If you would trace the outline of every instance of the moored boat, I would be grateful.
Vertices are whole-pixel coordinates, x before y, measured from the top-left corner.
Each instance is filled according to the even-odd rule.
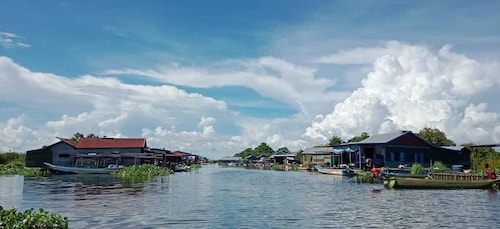
[[[406,173],[388,172],[381,172],[381,176],[387,178],[393,177],[408,178],[427,178],[430,176],[427,174],[414,174]]]
[[[326,168],[319,165],[315,165],[317,172],[324,174],[334,175],[343,176],[355,176],[355,172],[352,170],[348,168]]]
[[[63,166],[55,165],[45,162],[44,161],[44,165],[46,165],[49,171],[50,171],[55,174],[108,174],[119,171],[124,167],[122,166],[114,166],[102,168],[82,167]]]
[[[500,179],[492,180],[488,179],[474,180],[453,180],[439,179],[425,178],[397,177],[385,177],[384,180],[384,187],[392,189],[491,189],[496,187],[499,183]]]

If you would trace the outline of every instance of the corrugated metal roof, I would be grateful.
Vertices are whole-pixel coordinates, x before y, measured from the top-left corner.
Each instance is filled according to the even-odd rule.
[[[333,147],[314,147],[312,148],[308,148],[303,151],[302,154],[331,154],[333,151]]]
[[[76,143],[75,148],[86,149],[93,148],[91,149],[114,148],[146,148],[146,138],[82,138]]]
[[[390,133],[375,135],[368,137],[368,138],[356,143],[357,144],[381,144],[388,143],[395,139],[408,133],[412,133],[409,131],[400,131],[398,132]]]

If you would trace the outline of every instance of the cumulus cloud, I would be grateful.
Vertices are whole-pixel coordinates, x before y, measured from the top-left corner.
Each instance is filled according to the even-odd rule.
[[[23,47],[30,47],[30,45],[26,43],[23,42],[24,38],[21,36],[17,35],[13,33],[6,32],[0,31],[0,46],[4,47],[4,48]]]
[[[87,75],[75,78],[62,77],[53,74],[33,72],[15,63],[10,58],[0,57],[0,101],[19,107],[22,113],[18,113],[18,118],[10,118],[4,123],[0,123],[3,131],[0,135],[3,146],[15,150],[24,150],[36,148],[53,143],[56,136],[67,137],[77,132],[86,133],[93,133],[100,136],[116,137],[130,135],[134,138],[143,128],[152,128],[156,126],[177,126],[183,130],[199,128],[199,136],[204,137],[215,134],[215,117],[205,117],[204,113],[213,113],[221,116],[230,116],[225,103],[199,94],[189,93],[172,86],[164,85],[157,86],[125,84],[114,78],[106,78]],[[37,139],[30,144],[24,138]],[[185,130],[181,135],[190,132]]]
[[[425,127],[439,128],[445,132],[447,136],[458,143],[474,142],[479,143],[500,141],[500,136],[497,131],[500,125],[499,110],[487,110],[488,104],[496,104],[500,85],[496,74],[500,69],[500,62],[480,62],[463,55],[452,52],[449,44],[438,50],[433,50],[426,47],[410,45],[398,42],[390,42],[384,47],[368,48],[369,55],[366,60],[360,61],[352,56],[359,57],[364,49],[355,49],[351,51],[340,52],[345,58],[338,54],[329,59],[329,63],[340,64],[353,64],[366,63],[370,58],[377,56],[373,63],[373,69],[362,82],[362,87],[356,90],[344,101],[335,105],[333,111],[329,114],[317,116],[316,120],[305,130],[304,137],[316,139],[328,139],[334,135],[350,138],[365,131],[372,134],[388,132],[403,129],[418,131]]]

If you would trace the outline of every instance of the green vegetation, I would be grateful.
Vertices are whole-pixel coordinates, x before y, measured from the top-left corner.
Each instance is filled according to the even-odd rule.
[[[85,136],[82,134],[78,132],[74,134],[70,139],[76,142],[77,142],[82,138],[99,138],[99,136],[95,135],[92,133],[91,133],[86,136]]]
[[[347,142],[358,142],[363,140],[369,137],[369,134],[366,132],[362,132],[360,136],[355,136],[348,140]]]
[[[26,177],[33,177],[46,175],[40,170],[35,168],[31,168],[25,167],[22,165],[12,163],[8,163],[10,164],[2,165],[0,163],[0,175],[12,175],[16,174],[18,175],[22,175]]]
[[[331,147],[340,145],[341,144],[345,142],[340,138],[342,137],[337,136],[333,136],[329,141],[328,145],[327,146]]]
[[[471,147],[469,146],[474,144],[467,144],[465,145],[471,152],[471,157],[470,155],[471,163],[471,168],[476,171],[480,172],[484,171],[484,167],[487,162],[496,172],[500,172],[500,153],[494,150],[493,148],[489,147]]]
[[[168,175],[173,173],[173,171],[165,167],[156,166],[154,165],[145,164],[141,165],[135,165],[126,167],[115,173],[116,176],[119,177],[123,178],[130,177],[144,177],[161,176]]]
[[[413,163],[413,164],[410,171],[411,174],[424,174],[425,172],[424,168],[421,164],[417,163]]]
[[[35,168],[31,168],[25,167],[25,161],[26,155],[24,154],[13,152],[8,152],[4,153],[0,153],[0,175],[15,175],[13,174],[21,175],[29,177],[41,176],[45,174],[40,170]]]
[[[190,165],[189,171],[191,171],[202,168],[201,164],[194,164]]]
[[[431,169],[434,170],[445,171],[449,169],[440,161],[435,161],[433,164]]]
[[[6,152],[4,153],[0,153],[0,164],[13,164],[25,166],[26,155],[24,154],[19,153],[15,152]]]
[[[59,215],[49,212],[48,212],[41,208],[37,212],[32,208],[23,212],[17,212],[16,206],[9,210],[4,209],[0,205],[0,228],[23,229],[46,229],[44,228],[59,229],[68,228],[68,219]]]
[[[275,152],[272,148],[265,143],[261,143],[259,146],[254,149],[250,148],[248,148],[239,153],[238,153],[233,156],[237,157],[241,157],[244,158],[251,155],[254,156],[270,156],[274,154]]]
[[[451,140],[446,137],[445,133],[440,130],[436,128],[427,128],[427,127],[419,131],[417,135],[429,142],[436,145],[441,146],[455,146],[456,144]]]

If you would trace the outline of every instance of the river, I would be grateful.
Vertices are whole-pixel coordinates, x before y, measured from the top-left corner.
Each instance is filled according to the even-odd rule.
[[[359,184],[350,179],[308,172],[287,172],[221,167],[214,165],[206,165],[202,168],[193,172],[175,174],[144,182],[125,182],[108,175],[62,175],[45,178],[25,178],[21,176],[0,176],[0,205],[7,209],[14,205],[21,210],[42,208],[69,218],[70,228],[368,228],[496,228],[500,222],[500,193],[487,190],[388,190],[383,188],[381,184]]]

